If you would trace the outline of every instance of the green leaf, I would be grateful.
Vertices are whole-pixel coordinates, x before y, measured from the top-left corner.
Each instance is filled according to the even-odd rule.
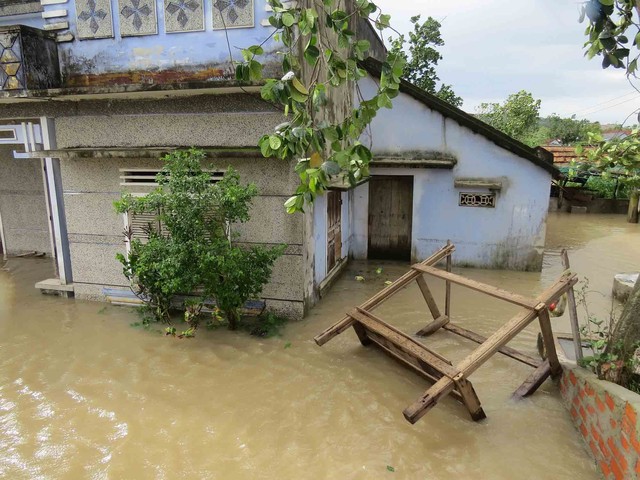
[[[387,467],[386,467],[389,472],[395,472],[395,468],[393,466],[387,465]]]
[[[292,14],[287,12],[282,15],[282,20],[283,24],[287,27],[291,27],[295,23],[295,19]]]
[[[282,141],[280,137],[276,135],[273,135],[269,136],[269,144],[272,150],[278,150],[281,146],[282,145]]]

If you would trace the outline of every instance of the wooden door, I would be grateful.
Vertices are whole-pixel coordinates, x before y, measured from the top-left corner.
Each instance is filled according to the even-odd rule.
[[[372,259],[389,259],[411,261],[412,220],[413,208],[413,176],[373,176],[370,181],[369,186],[368,246],[368,257]]]
[[[341,239],[341,208],[342,204],[341,197],[341,192],[329,191],[327,194],[327,221],[328,227],[327,264],[327,272],[331,271],[342,257],[341,250],[342,246]]]

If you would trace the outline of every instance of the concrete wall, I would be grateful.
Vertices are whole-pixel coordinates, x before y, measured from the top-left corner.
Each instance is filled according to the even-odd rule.
[[[127,287],[127,281],[115,256],[118,252],[126,252],[123,235],[124,219],[113,210],[113,202],[120,197],[120,192],[127,190],[133,193],[146,193],[150,187],[120,187],[119,168],[150,167],[161,168],[162,162],[158,160],[110,159],[66,159],[61,162],[67,222],[76,297],[102,300],[102,286]],[[303,314],[302,217],[289,215],[284,211],[283,204],[287,197],[281,194],[290,190],[292,168],[285,161],[257,159],[233,159],[216,161],[215,168],[225,169],[230,165],[239,171],[243,182],[255,182],[261,193],[254,201],[249,222],[235,227],[241,244],[288,244],[285,254],[276,262],[271,281],[263,291],[263,297],[268,300],[269,307],[299,319]]]
[[[565,365],[560,387],[563,399],[577,428],[581,433],[588,451],[597,464],[602,475],[606,479],[622,480],[640,477],[640,431],[638,423],[638,416],[640,412],[640,396],[618,385],[606,381],[598,380],[594,374],[584,369]]]
[[[43,175],[41,164],[40,160],[13,159],[12,146],[1,146],[0,151],[0,215],[2,223],[2,229],[6,243],[3,247],[8,254],[17,254],[36,251],[52,255],[52,245],[50,235]]]
[[[186,81],[234,80],[235,71],[229,60],[229,43],[235,59],[241,59],[239,48],[262,43],[271,35],[273,28],[266,22],[270,13],[266,11],[266,0],[254,0],[253,4],[238,10],[249,11],[253,8],[253,24],[243,23],[241,28],[236,28],[228,19],[228,41],[224,30],[215,28],[213,22],[214,2],[205,0],[194,10],[184,9],[190,18],[203,13],[202,29],[197,31],[167,32],[165,17],[175,25],[179,10],[173,13],[165,12],[165,0],[142,1],[139,6],[155,7],[156,19],[152,21],[153,15],[139,15],[143,22],[143,29],[136,32],[131,26],[134,16],[126,18],[120,15],[121,8],[132,3],[118,0],[97,0],[95,10],[107,13],[105,18],[95,18],[99,27],[94,35],[89,28],[89,20],[78,20],[77,2],[58,3],[44,6],[44,14],[55,12],[56,16],[49,21],[43,20],[41,16],[25,18],[27,24],[41,29],[47,24],[68,22],[68,28],[54,29],[61,34],[71,33],[75,40],[59,44],[61,69],[67,86],[87,86],[145,82],[162,83]],[[21,23],[15,16],[0,17],[0,26]],[[268,52],[276,48],[276,42],[268,41],[264,47]],[[276,66],[275,56],[270,56],[266,64]],[[88,12],[88,7],[85,2],[81,10]],[[81,39],[82,34],[97,38]],[[111,17],[112,29],[107,28]],[[60,15],[60,10],[66,11],[66,15]]]
[[[551,175],[540,167],[498,146],[483,136],[479,135],[434,111],[402,92],[394,101],[394,109],[381,111],[372,123],[371,136],[363,140],[372,140],[374,156],[380,158],[386,155],[417,155],[421,152],[441,152],[457,157],[457,165],[451,170],[442,169],[372,168],[371,175],[413,175],[414,189],[412,255],[414,260],[425,258],[450,238],[456,245],[455,263],[480,267],[537,270],[541,268],[546,229],[546,221]],[[454,178],[495,178],[502,180],[502,189],[498,194],[495,208],[459,207],[459,192],[475,191],[488,193],[488,189],[454,188]],[[355,192],[357,196],[352,254],[356,258],[366,258],[368,197],[367,186],[362,186]],[[364,79],[360,85],[366,99],[373,94],[374,85],[370,79]]]

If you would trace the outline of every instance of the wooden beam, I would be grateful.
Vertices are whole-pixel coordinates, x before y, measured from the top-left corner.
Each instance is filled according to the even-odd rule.
[[[363,346],[367,346],[371,344],[371,340],[367,335],[366,329],[361,325],[358,323],[354,323],[353,326],[354,330],[360,341]]]
[[[441,317],[441,315],[438,307],[423,276],[421,275],[416,278],[416,280],[418,285],[431,313],[434,320],[435,320]]]
[[[451,305],[451,282],[447,280],[445,283],[445,315],[451,320],[451,313],[450,309]],[[446,258],[446,271],[451,273],[452,269],[452,257],[450,253]],[[447,244],[448,245],[452,244],[448,239]]]
[[[535,310],[526,310],[518,314],[501,327],[473,352],[458,365],[458,370],[467,378],[501,348],[520,332],[537,317],[540,311],[547,308],[547,304],[556,300],[578,281],[576,275],[564,275],[554,284],[537,297],[538,304]],[[439,400],[455,389],[455,384],[451,378],[443,377],[429,389],[413,404],[404,410],[404,416],[411,423],[415,423],[431,409],[436,405]]]
[[[445,315],[443,315],[438,318],[416,333],[417,336],[428,336],[432,334],[449,323],[449,318]]]
[[[538,302],[532,299],[489,285],[466,278],[459,275],[447,272],[427,265],[418,264],[411,267],[421,272],[444,279],[457,284],[515,304],[532,310],[535,309]]]
[[[517,350],[503,345],[497,352],[509,357],[522,363],[530,366],[534,368],[538,368],[542,362],[542,361],[527,355]],[[442,328],[448,331],[455,334],[479,344],[484,343],[487,339],[487,338],[453,323],[449,323]]]
[[[460,372],[449,363],[441,357],[433,353],[425,346],[403,333],[389,327],[389,325],[367,312],[354,310],[348,313],[368,330],[386,339],[407,354],[432,367],[442,375],[451,378],[456,377]]]
[[[417,359],[406,354],[391,344],[385,339],[372,332],[368,332],[370,340],[377,345],[381,351],[406,367],[411,369],[428,381],[433,384],[443,377],[441,373],[429,368],[425,369],[424,365],[419,363]],[[451,394],[455,400],[463,404],[464,404],[461,394],[455,389]]]
[[[478,397],[473,387],[470,382],[462,377],[453,380],[455,381],[457,391],[461,394],[463,401],[469,412],[472,420],[479,421],[486,418],[486,415],[482,407]]]
[[[562,367],[558,359],[557,352],[555,346],[555,339],[553,333],[548,309],[545,308],[540,311],[538,316],[547,355],[547,359],[550,365],[551,371],[551,376],[556,377],[562,373]]]
[[[372,310],[376,308],[417,278],[422,273],[412,270],[396,280],[373,297],[363,303],[360,307],[366,310]],[[345,316],[344,318],[321,333],[314,338],[317,345],[322,346],[336,336],[342,333],[353,325],[354,321],[351,317]],[[420,264],[421,265],[429,265],[436,264],[456,249],[453,245],[448,245],[443,247]]]
[[[551,369],[548,361],[543,361],[540,365],[523,383],[513,394],[513,398],[521,398],[529,396],[537,390],[551,374]]]
[[[583,354],[581,336],[577,311],[574,289],[572,288],[567,291],[569,313],[572,333],[573,337],[573,342],[576,360],[578,362],[583,359]],[[566,249],[563,249],[561,255],[563,267],[567,270],[571,269],[568,254]]]

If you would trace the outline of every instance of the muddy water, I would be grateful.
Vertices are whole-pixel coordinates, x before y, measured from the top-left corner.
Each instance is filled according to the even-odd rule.
[[[261,340],[227,332],[200,332],[196,340],[178,341],[129,327],[137,316],[128,309],[40,296],[31,288],[34,283],[50,274],[47,260],[9,260],[8,271],[0,271],[0,477],[11,479],[384,479],[597,479],[596,472],[550,381],[532,398],[516,403],[509,396],[531,370],[506,358],[494,358],[471,377],[489,419],[480,423],[471,422],[458,404],[446,399],[414,426],[407,423],[400,412],[428,387],[425,382],[375,350],[362,348],[352,332],[347,332],[320,349],[311,338],[407,268],[397,264],[354,264],[306,321],[289,326],[281,338]],[[591,279],[591,288],[609,292],[613,273],[630,269],[640,258],[639,228],[625,224],[623,217],[552,216],[549,223],[548,250],[543,274],[465,270],[468,276],[529,295],[540,291],[562,270],[554,253],[564,246],[572,249],[573,267]],[[513,308],[454,287],[452,312],[455,321],[482,333],[490,333],[513,313]],[[424,325],[427,311],[416,289],[411,287],[377,312],[395,325],[411,333]],[[440,332],[427,341],[432,348],[456,361],[472,351],[468,342]],[[514,340],[515,346],[534,353],[537,330],[533,326]],[[595,308],[607,312],[609,301],[603,296]],[[442,295],[442,285],[432,282],[439,299]],[[355,282],[354,275],[364,275],[366,282]],[[556,324],[562,330],[564,318]]]

